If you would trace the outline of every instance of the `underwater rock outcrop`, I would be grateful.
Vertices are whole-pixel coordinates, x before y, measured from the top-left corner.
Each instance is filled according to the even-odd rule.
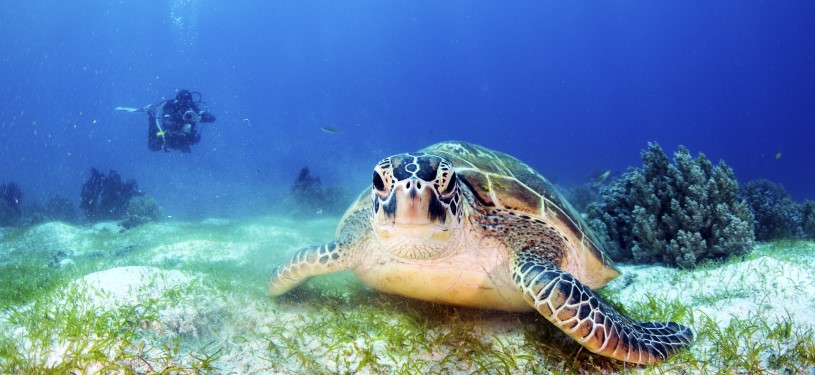
[[[21,200],[22,202],[22,191],[16,183],[11,182],[0,185],[0,226],[12,226],[18,224],[22,215]]]
[[[590,224],[600,238],[604,239],[608,253],[616,260],[624,261],[629,260],[639,263],[663,263],[674,266],[691,267],[704,260],[722,258],[734,254],[744,254],[752,247],[754,239],[752,214],[747,204],[739,198],[739,186],[731,169],[721,160],[716,167],[701,153],[694,159],[683,145],[674,155],[673,165],[658,144],[649,143],[649,149],[642,151],[643,169],[631,168],[620,178],[601,190],[603,200],[588,207]]]
[[[116,220],[123,218],[126,213],[127,206],[131,198],[143,195],[139,190],[136,181],[132,179],[123,182],[118,173],[111,169],[106,176],[94,168],[91,168],[91,175],[82,187],[80,197],[80,209],[85,212],[87,219],[91,221]]]

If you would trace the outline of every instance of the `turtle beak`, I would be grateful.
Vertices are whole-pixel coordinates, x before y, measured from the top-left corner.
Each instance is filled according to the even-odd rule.
[[[421,180],[411,180],[395,185],[387,200],[382,203],[378,212],[374,217],[374,223],[379,237],[385,240],[394,236],[405,238],[414,238],[439,242],[446,242],[451,236],[451,232],[445,222],[447,218],[445,208],[440,201],[433,185]]]
[[[393,193],[395,199],[399,202],[396,206],[395,215],[395,223],[411,225],[430,224],[434,222],[429,214],[430,201],[437,200],[435,192],[432,186],[412,177],[407,183],[398,185]]]
[[[447,217],[445,207],[439,199],[437,191],[432,184],[416,178],[412,178],[395,185],[387,199],[381,202],[381,207],[376,210],[381,210],[380,217],[389,221],[395,225],[415,225],[444,224]]]

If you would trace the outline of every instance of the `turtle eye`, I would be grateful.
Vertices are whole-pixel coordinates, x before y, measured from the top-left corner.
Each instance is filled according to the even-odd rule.
[[[384,191],[385,187],[385,186],[384,182],[379,173],[375,171],[373,174],[373,185],[376,190],[380,191]]]

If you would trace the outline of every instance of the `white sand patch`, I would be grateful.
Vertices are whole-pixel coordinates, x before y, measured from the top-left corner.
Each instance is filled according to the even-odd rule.
[[[103,222],[99,222],[95,223],[90,227],[97,232],[118,233],[123,229],[117,222],[113,221],[105,221]]]
[[[815,258],[797,255],[792,262],[784,256],[762,256],[758,258],[711,268],[702,267],[691,271],[682,271],[656,266],[621,266],[624,276],[608,284],[615,298],[624,305],[647,301],[646,294],[663,303],[677,301],[690,308],[692,327],[697,335],[697,339],[690,349],[696,356],[715,362],[716,348],[723,344],[705,332],[705,322],[710,318],[722,332],[729,327],[742,327],[745,322],[752,322],[766,328],[753,330],[733,339],[738,340],[740,352],[753,343],[772,342],[766,335],[774,327],[780,327],[793,323],[796,329],[805,330],[815,329],[815,275]],[[772,368],[772,359],[776,352],[764,350],[760,358],[765,368]],[[790,349],[791,342],[774,349],[779,353]]]
[[[265,240],[271,240],[287,244],[308,241],[308,236],[299,229],[294,229],[296,224],[292,224],[290,227],[284,226],[274,226],[259,224],[250,224],[239,227],[236,233],[242,237]]]
[[[66,320],[58,325],[48,321],[43,328],[36,326],[32,329],[39,332],[40,339],[32,339],[28,329],[33,328],[7,326],[14,332],[15,341],[19,347],[31,352],[34,358],[42,358],[45,368],[50,368],[66,362],[66,357],[81,356],[88,356],[91,350],[99,350],[109,357],[121,349],[122,343],[114,336],[110,346],[99,347],[99,345],[118,333],[106,331],[113,328],[103,323],[103,313],[114,311],[125,306],[137,308],[151,298],[158,298],[170,290],[185,287],[196,279],[179,271],[158,269],[150,267],[118,267],[90,274],[73,281],[47,299],[51,303],[47,306],[34,304],[22,307],[16,313],[34,310],[39,314]],[[163,313],[159,312],[159,321],[131,322],[150,329],[161,330],[166,326],[172,326],[173,319],[167,319],[168,323],[162,322]],[[89,373],[95,373],[97,365],[91,361],[88,365]],[[81,338],[74,337],[76,329],[85,331]],[[74,333],[64,336],[69,331]]]
[[[90,303],[107,310],[125,305],[137,306],[147,303],[149,299],[162,298],[156,311],[158,320],[153,322],[143,322],[144,327],[160,332],[167,336],[197,337],[201,334],[211,333],[213,326],[219,324],[226,307],[221,297],[212,289],[201,285],[199,278],[174,270],[162,270],[155,267],[119,267],[85,276],[81,280],[89,289]],[[162,297],[169,291],[175,292],[172,298]]]
[[[659,266],[621,266],[625,276],[610,283],[609,287],[622,302],[642,300],[646,292],[661,300],[678,300],[683,304],[694,308],[695,314],[703,313],[726,326],[732,318],[746,319],[759,313],[776,322],[791,316],[795,321],[815,327],[815,301],[811,298],[815,293],[815,265],[812,260],[802,259],[794,263],[764,256],[755,259],[711,269],[697,269],[688,273]]]
[[[247,261],[247,255],[256,250],[260,244],[249,242],[233,242],[206,240],[192,240],[161,245],[150,250],[151,256],[150,256],[152,264],[162,264],[166,262],[218,262],[229,261],[241,264]]]
[[[28,230],[21,241],[10,242],[2,247],[10,246],[10,248],[5,249],[9,254],[24,253],[30,256],[32,252],[49,256],[58,252],[62,252],[66,256],[72,256],[84,254],[92,247],[92,242],[89,235],[91,228],[80,228],[61,222],[48,222],[33,227]]]
[[[333,237],[335,229],[339,221],[339,218],[328,218],[317,220],[307,220],[301,221],[288,219],[274,218],[269,218],[264,221],[249,223],[236,228],[236,234],[243,238],[277,242],[289,246],[301,243],[308,244],[316,240],[323,240],[328,241]]]
[[[78,281],[90,288],[91,303],[100,306],[112,307],[116,306],[137,304],[142,296],[158,296],[169,290],[178,288],[193,281],[193,277],[176,270],[162,270],[154,267],[136,266],[120,267],[93,273],[85,276]]]
[[[219,218],[208,218],[203,220],[199,223],[203,226],[214,227],[225,226],[231,224],[231,221],[227,219]]]
[[[325,220],[314,222],[299,223],[295,221],[278,219],[273,222],[264,221],[248,223],[231,228],[219,228],[224,232],[221,236],[213,235],[206,239],[200,238],[172,243],[164,243],[150,250],[147,256],[151,264],[158,264],[194,262],[198,263],[231,262],[241,265],[257,260],[259,254],[264,254],[264,261],[282,261],[302,247],[324,241],[330,240],[336,221]],[[222,220],[208,219],[209,225],[223,225]]]

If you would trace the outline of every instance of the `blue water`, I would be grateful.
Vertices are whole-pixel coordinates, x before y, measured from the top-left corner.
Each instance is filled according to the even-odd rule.
[[[640,151],[655,140],[670,154],[681,144],[716,161],[724,158],[742,182],[763,177],[782,184],[799,200],[815,196],[815,1],[604,1],[600,2],[376,1],[333,1],[97,0],[61,1],[37,0],[5,2],[0,13],[0,182],[17,181],[29,203],[58,193],[76,200],[91,167],[116,170],[125,178],[135,178],[143,191],[159,200],[168,215],[195,216],[263,213],[265,203],[283,196],[301,167],[307,166],[325,182],[361,190],[369,180],[372,166],[383,157],[449,139],[462,139],[514,154],[563,186],[584,182],[593,171],[640,166]],[[113,111],[116,106],[138,107],[172,97],[179,87],[199,91],[219,121],[203,127],[202,140],[189,154],[149,152],[146,146],[147,116]],[[331,135],[319,129],[329,125],[343,132]]]

